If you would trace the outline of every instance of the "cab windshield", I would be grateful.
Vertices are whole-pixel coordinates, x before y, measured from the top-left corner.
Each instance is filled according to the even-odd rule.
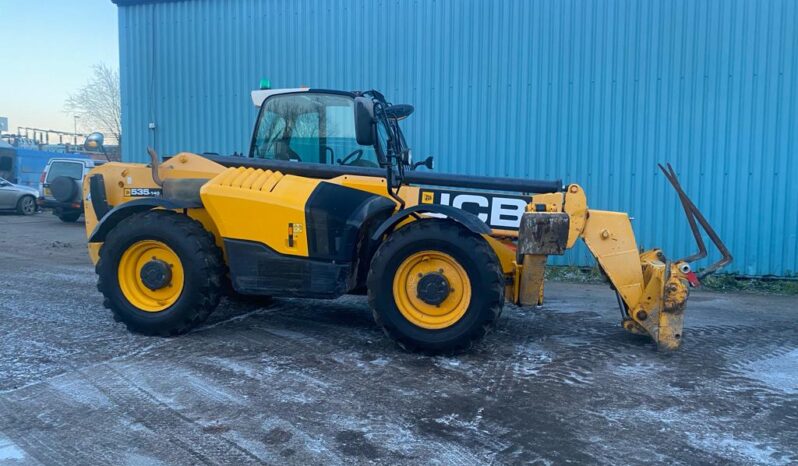
[[[332,94],[296,93],[294,94],[276,95],[266,99],[261,110],[250,155],[255,158],[288,161],[357,166],[378,167],[378,158],[373,147],[360,145],[356,141],[354,113],[354,100],[349,96]]]

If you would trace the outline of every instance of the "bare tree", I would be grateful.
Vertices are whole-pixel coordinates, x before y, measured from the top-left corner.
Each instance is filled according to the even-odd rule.
[[[71,115],[79,115],[81,125],[93,131],[100,131],[115,138],[121,147],[122,142],[121,125],[121,108],[119,75],[118,70],[111,68],[101,62],[93,67],[93,74],[86,84],[66,99],[64,111]]]

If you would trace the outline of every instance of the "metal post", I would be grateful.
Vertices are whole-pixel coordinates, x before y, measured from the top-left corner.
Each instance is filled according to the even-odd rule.
[[[73,140],[73,145],[77,146],[77,119],[79,119],[79,115],[74,115],[73,118],[74,125]]]

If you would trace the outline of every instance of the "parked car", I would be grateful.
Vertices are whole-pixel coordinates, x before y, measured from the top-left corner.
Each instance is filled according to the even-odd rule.
[[[64,222],[76,222],[83,212],[82,191],[82,185],[84,177],[95,165],[94,160],[69,158],[51,158],[47,164],[41,176],[38,203],[41,207],[53,209],[53,213]]]
[[[22,215],[31,215],[35,213],[37,209],[36,202],[36,198],[38,191],[30,187],[14,184],[0,177],[0,210],[15,210]]]

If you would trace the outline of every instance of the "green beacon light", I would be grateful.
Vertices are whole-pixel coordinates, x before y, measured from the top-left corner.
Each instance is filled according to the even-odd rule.
[[[259,86],[261,90],[267,90],[271,89],[271,84],[269,79],[265,79],[265,78],[260,80],[260,86]]]

